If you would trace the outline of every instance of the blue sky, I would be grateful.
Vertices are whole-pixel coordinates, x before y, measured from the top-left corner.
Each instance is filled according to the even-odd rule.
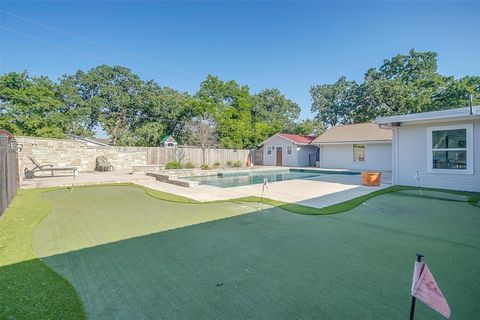
[[[120,64],[130,68],[144,79],[154,79],[161,84],[194,93],[207,74],[214,74],[225,80],[232,79],[249,86],[254,93],[266,88],[276,87],[302,107],[302,118],[311,117],[309,89],[312,84],[332,83],[343,75],[360,82],[367,68],[379,66],[383,60],[413,48],[420,51],[429,50],[438,52],[439,68],[441,73],[458,77],[466,75],[480,75],[480,2],[283,2],[263,1],[237,2],[229,1],[197,2],[111,1],[1,1],[0,6],[0,73],[27,70],[34,75],[46,75],[54,79],[66,73],[72,73],[78,69],[87,70],[99,64]]]

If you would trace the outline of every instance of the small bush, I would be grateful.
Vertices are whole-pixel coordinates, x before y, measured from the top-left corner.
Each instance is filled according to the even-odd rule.
[[[178,161],[170,161],[166,163],[165,168],[166,169],[182,169],[182,164]]]
[[[238,160],[233,162],[233,167],[238,168],[242,166],[242,162]]]
[[[214,167],[216,167],[217,168],[221,166],[220,161],[219,163],[218,161],[214,163]]]
[[[183,164],[183,168],[188,169],[193,169],[195,167],[193,163],[191,162],[187,162]]]
[[[201,166],[201,170],[208,170],[211,168],[207,165],[209,164],[202,164]]]
[[[226,162],[227,166],[232,167],[233,165],[232,161],[228,161]]]

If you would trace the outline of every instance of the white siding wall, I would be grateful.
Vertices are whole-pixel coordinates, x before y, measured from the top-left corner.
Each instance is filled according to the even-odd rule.
[[[322,145],[320,152],[320,167],[324,168],[335,169],[373,170],[386,171],[392,170],[392,143],[357,143],[361,145],[365,145],[365,162],[357,162],[353,161],[353,144]]]
[[[264,153],[263,164],[265,165],[276,166],[276,147],[282,147],[282,152],[283,166],[297,166],[296,154],[297,152],[294,143],[286,139],[284,139],[278,136],[273,136],[264,146]],[[286,151],[288,145],[292,146],[292,155],[287,155],[287,149]],[[270,156],[267,152],[268,147],[274,147]]]
[[[276,136],[269,139],[265,145],[264,143],[263,152],[263,165],[276,166],[276,147],[282,147],[282,154],[283,166],[309,166],[309,154],[315,154],[317,147],[308,145],[296,145],[292,142],[286,139]],[[292,155],[287,155],[287,146],[292,146]],[[268,147],[275,147],[272,151],[271,156],[267,154]]]
[[[405,125],[398,128],[398,149],[397,162],[394,175],[394,184],[416,186],[417,182],[415,176],[417,169],[419,172],[420,180],[420,184],[425,187],[472,191],[480,191],[480,121],[474,122],[454,122],[433,124],[413,125]],[[427,141],[427,127],[445,126],[452,125],[465,124],[467,123],[474,123],[473,130],[473,144],[474,160],[473,175],[445,173],[427,173],[427,154],[428,150]]]
[[[316,153],[318,148],[317,146],[309,145],[298,145],[297,148],[297,165],[300,166],[309,166],[309,158],[310,154],[314,154],[316,157]],[[315,165],[315,162],[312,164]]]

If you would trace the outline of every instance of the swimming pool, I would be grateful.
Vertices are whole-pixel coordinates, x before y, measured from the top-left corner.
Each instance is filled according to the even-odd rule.
[[[224,188],[263,183],[265,177],[270,182],[282,181],[287,180],[309,178],[327,174],[358,175],[358,172],[333,171],[323,170],[293,169],[287,169],[285,170],[273,170],[265,171],[267,170],[247,172],[233,172],[219,173],[218,175],[206,176],[187,177],[181,178],[192,181],[198,181],[200,184],[211,185]]]

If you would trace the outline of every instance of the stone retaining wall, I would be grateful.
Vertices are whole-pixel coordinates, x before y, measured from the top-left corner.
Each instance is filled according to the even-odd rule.
[[[101,155],[106,156],[116,169],[131,169],[133,165],[141,165],[146,164],[147,156],[145,148],[127,147],[87,147],[85,143],[71,140],[53,139],[30,137],[17,137],[17,141],[19,145],[19,165],[20,177],[24,176],[23,172],[25,167],[32,169],[35,166],[27,156],[31,157],[41,164],[51,164],[57,167],[76,167],[81,171],[94,171],[96,164],[96,158]]]
[[[56,167],[77,167],[80,171],[93,171],[95,167],[96,158],[101,155],[105,155],[114,166],[116,170],[131,170],[133,165],[141,165],[164,164],[169,161],[176,160],[183,162],[193,162],[196,167],[202,165],[203,152],[201,149],[193,148],[183,148],[173,149],[157,147],[118,147],[114,146],[98,147],[88,147],[84,142],[62,139],[56,139],[32,137],[17,137],[17,141],[19,145],[19,154],[18,152],[20,177],[24,177],[24,168],[28,168],[32,169],[35,165],[26,157],[29,156],[33,158],[41,164],[51,164]],[[244,165],[250,154],[250,150],[212,149],[207,149],[205,155],[205,159],[211,167],[215,162],[220,162],[222,166],[228,161],[240,161]]]

